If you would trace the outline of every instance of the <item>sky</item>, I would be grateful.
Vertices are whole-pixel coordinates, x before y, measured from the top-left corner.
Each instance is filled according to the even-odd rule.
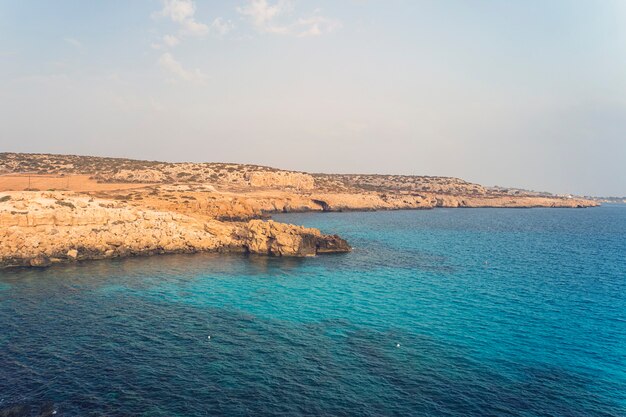
[[[311,172],[404,174],[452,176],[483,184],[598,196],[626,196],[626,1],[620,0],[211,0],[55,0],[0,0],[0,152],[62,153],[171,161],[251,163]]]

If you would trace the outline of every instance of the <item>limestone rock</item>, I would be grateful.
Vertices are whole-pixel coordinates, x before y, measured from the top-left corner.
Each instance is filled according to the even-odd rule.
[[[351,248],[346,241],[336,236],[323,235],[319,230],[269,221],[253,220],[247,223],[247,232],[245,244],[250,253],[263,254],[274,256],[314,256],[320,253],[334,253],[349,252]]]
[[[249,185],[253,187],[261,187],[278,188],[291,187],[300,190],[310,190],[314,188],[315,182],[313,177],[309,174],[295,172],[281,171],[268,171],[270,172],[252,171],[254,172],[247,173],[244,178],[248,181]]]
[[[11,192],[11,198],[0,205],[0,266],[31,266],[44,267],[53,263],[158,253],[186,253],[204,251],[223,251],[248,252],[279,256],[313,256],[319,253],[340,252],[349,250],[347,243],[339,238],[322,235],[318,230],[273,222],[253,221],[248,223],[222,222],[210,219],[201,219],[178,213],[141,208],[127,204],[64,192]]]

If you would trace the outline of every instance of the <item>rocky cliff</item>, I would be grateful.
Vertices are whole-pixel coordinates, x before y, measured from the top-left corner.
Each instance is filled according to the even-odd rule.
[[[325,235],[316,230],[290,225],[256,220],[246,223],[226,223],[208,219],[200,219],[173,212],[141,209],[123,202],[100,199],[60,192],[16,192],[12,193],[0,193],[0,266],[47,266],[53,263],[70,262],[86,259],[96,259],[162,253],[183,253],[205,251],[233,251],[278,256],[313,256],[319,253],[346,252],[351,249],[346,242],[336,236]]]

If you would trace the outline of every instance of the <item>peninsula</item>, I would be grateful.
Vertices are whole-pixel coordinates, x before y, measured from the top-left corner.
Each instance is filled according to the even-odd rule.
[[[310,256],[351,251],[349,244],[339,236],[323,234],[318,230],[266,220],[272,213],[318,211],[428,209],[439,207],[589,207],[598,205],[596,201],[572,196],[558,196],[515,189],[491,188],[449,177],[339,174],[314,174],[290,171],[261,166],[226,163],[172,163],[124,159],[65,155],[0,153],[0,266],[40,266],[84,260],[165,253],[220,252],[237,252],[277,256]]]

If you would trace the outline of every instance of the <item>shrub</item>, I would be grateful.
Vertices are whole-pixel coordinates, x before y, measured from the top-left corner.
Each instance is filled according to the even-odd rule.
[[[66,207],[73,209],[75,209],[75,205],[73,203],[64,201],[62,200],[57,200],[56,203],[58,205]]]

